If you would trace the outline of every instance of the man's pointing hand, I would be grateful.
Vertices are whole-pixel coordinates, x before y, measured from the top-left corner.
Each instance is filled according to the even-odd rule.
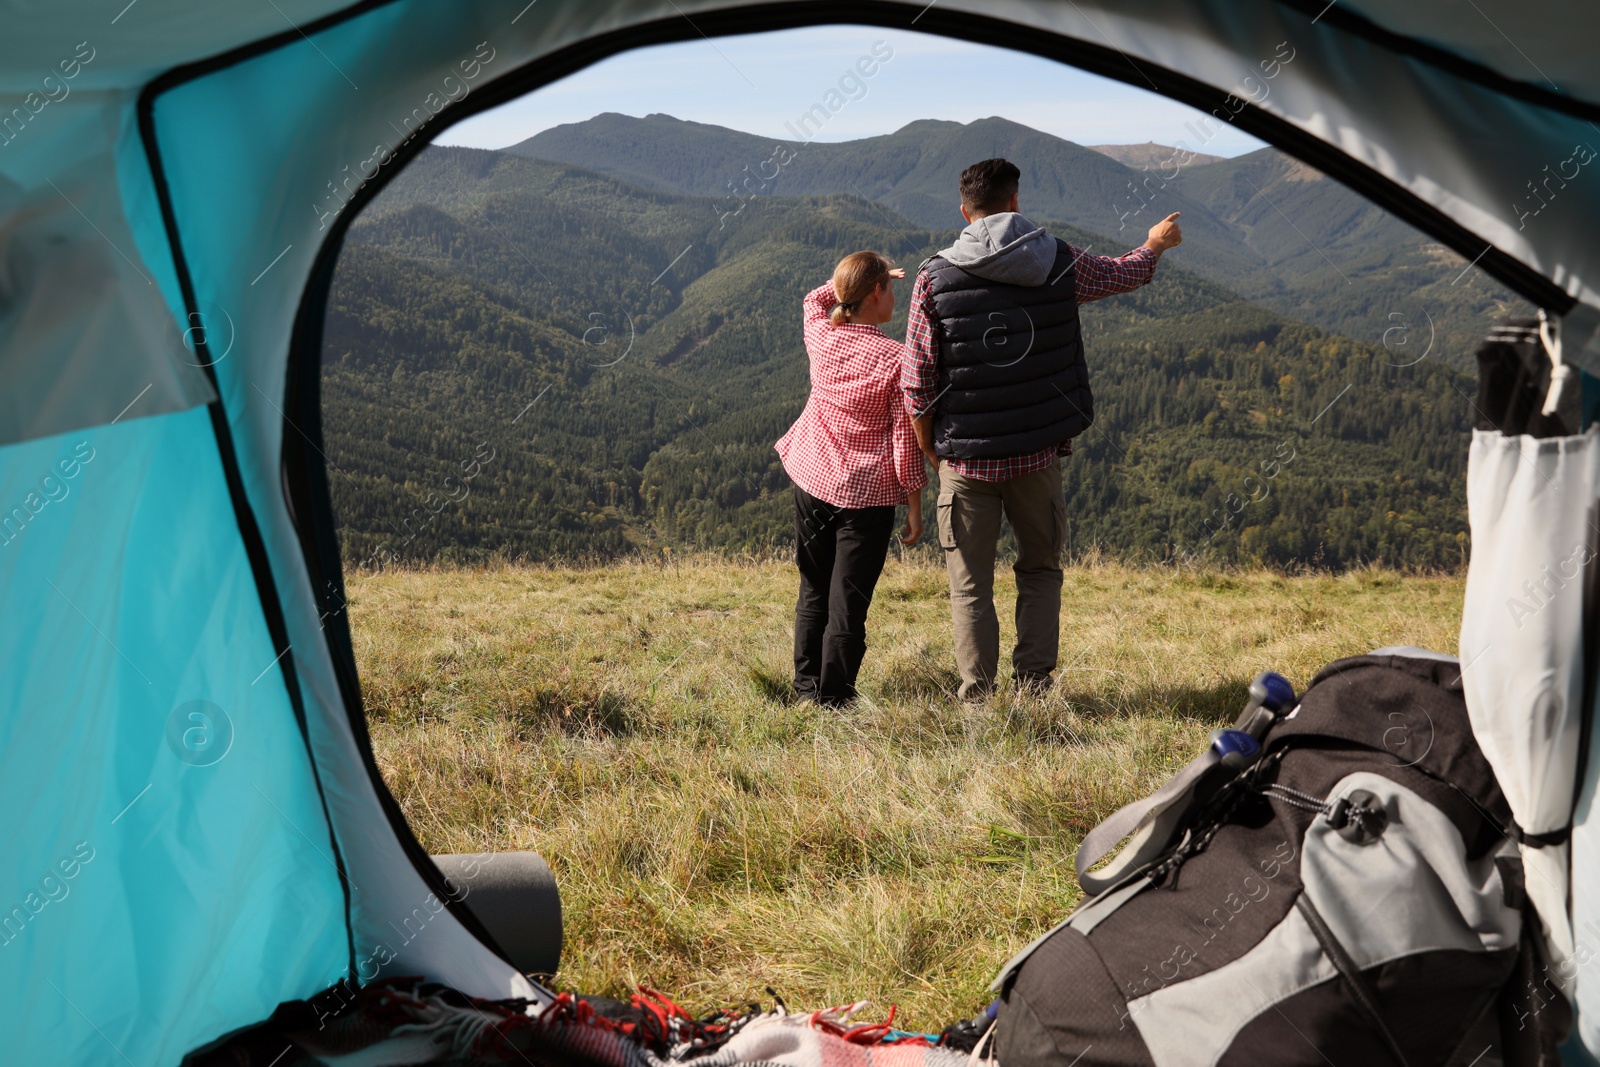
[[[1180,244],[1183,238],[1180,227],[1176,221],[1182,212],[1175,212],[1156,224],[1149,230],[1145,246],[1159,255],[1167,250]]]

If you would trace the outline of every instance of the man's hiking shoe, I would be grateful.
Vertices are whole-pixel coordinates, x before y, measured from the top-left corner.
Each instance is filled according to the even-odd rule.
[[[1039,675],[1035,674],[1019,674],[1014,679],[1014,685],[1019,693],[1034,697],[1042,696],[1048,693],[1054,683],[1054,679],[1048,674]]]

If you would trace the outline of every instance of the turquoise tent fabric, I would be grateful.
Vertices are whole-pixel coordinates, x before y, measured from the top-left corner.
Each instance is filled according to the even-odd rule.
[[[1592,327],[1600,318],[1600,165],[1579,146],[1600,143],[1600,75],[1590,55],[1600,14],[1580,3],[1417,0],[1396,11],[1373,0],[1060,0],[741,4],[722,0],[279,0],[255,2],[0,0],[0,605],[0,802],[0,1026],[14,1062],[162,1063],[340,980],[420,973],[482,996],[538,995],[443,892],[375,773],[361,720],[320,449],[316,386],[320,305],[344,225],[422,142],[447,124],[628,47],[841,20],[947,34],[1039,52],[1175,97],[1285,147],[1449,243],[1477,265],[1563,317],[1568,357],[1600,371]],[[1583,1038],[1600,1048],[1600,975],[1581,989]],[[1575,843],[1575,902],[1600,877]],[[1264,80],[1284,41],[1295,56]]]

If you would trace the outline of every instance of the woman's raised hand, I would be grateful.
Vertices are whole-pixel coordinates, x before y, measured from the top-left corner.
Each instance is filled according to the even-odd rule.
[[[899,279],[903,279],[906,275],[904,268],[891,268],[888,273],[891,278]]]

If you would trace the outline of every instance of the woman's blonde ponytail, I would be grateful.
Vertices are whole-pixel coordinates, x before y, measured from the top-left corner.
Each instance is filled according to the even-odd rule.
[[[889,279],[890,263],[885,257],[875,251],[859,251],[844,257],[835,268],[832,281],[837,303],[830,311],[829,320],[836,327],[853,321],[853,317],[859,310],[861,302]]]

